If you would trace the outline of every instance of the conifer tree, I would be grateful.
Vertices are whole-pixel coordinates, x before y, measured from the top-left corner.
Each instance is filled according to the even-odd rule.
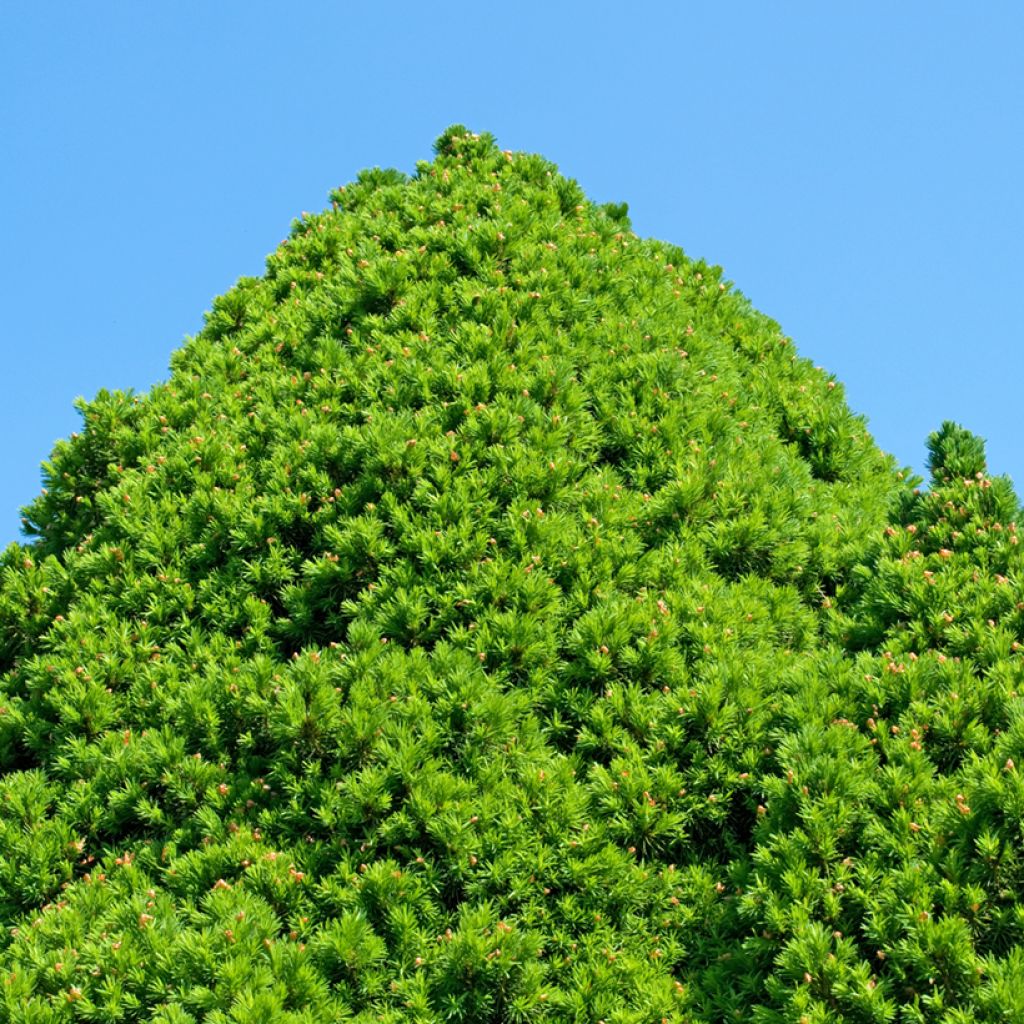
[[[144,394],[104,391],[81,405],[82,431],[54,446],[41,495],[23,512],[27,539],[0,554],[0,1022],[466,1022],[793,1022],[976,1022],[1024,1020],[1024,727],[1019,696],[1024,605],[1015,495],[1008,479],[988,475],[982,440],[949,422],[931,437],[927,491],[879,450],[833,378],[797,355],[777,324],[753,309],[717,268],[631,231],[626,204],[594,205],[550,163],[453,126],[412,174],[373,168],[332,194],[328,210],[300,217],[259,278],[244,278],[214,302],[201,332],[173,354],[169,378]]]

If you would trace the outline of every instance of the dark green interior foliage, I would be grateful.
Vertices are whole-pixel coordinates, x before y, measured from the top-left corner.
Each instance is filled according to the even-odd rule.
[[[1024,629],[1017,500],[1007,480],[988,476],[981,440],[949,423],[930,439],[931,489],[915,489],[847,407],[840,387],[707,264],[631,232],[625,204],[594,205],[551,164],[452,127],[413,175],[373,169],[333,194],[331,210],[299,219],[259,279],[246,278],[214,303],[203,331],[173,355],[171,377],[144,395],[104,392],[82,405],[83,430],[55,446],[41,495],[24,512],[30,543],[9,545],[0,566],[0,1022],[319,1022],[656,1024],[1024,1021],[1024,733],[1020,644]]]

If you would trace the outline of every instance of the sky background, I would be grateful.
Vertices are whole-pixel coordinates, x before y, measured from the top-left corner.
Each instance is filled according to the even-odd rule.
[[[19,509],[41,489],[40,462],[81,423],[72,401],[104,387],[143,391],[168,376],[169,354],[202,327],[204,311],[242,275],[257,275],[300,211],[324,209],[329,191],[372,165],[412,171],[447,125],[494,133],[501,147],[542,153],[598,202],[628,201],[633,228],[719,265],[756,307],[776,319],[802,354],[836,374],[882,447],[923,474],[927,433],[952,418],[987,438],[990,469],[1024,483],[1020,417],[1024,214],[1024,4],[690,2],[416,3],[239,2],[51,3],[6,2],[0,10],[0,442],[0,549],[20,535]]]

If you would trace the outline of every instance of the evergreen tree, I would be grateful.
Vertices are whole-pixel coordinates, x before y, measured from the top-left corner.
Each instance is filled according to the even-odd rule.
[[[80,406],[84,424],[45,463],[45,491],[23,512],[29,542],[8,546],[0,566],[0,1022],[589,1022],[975,1022],[1024,1020],[1024,727],[1019,696],[1024,605],[1015,495],[1007,479],[988,476],[981,439],[948,422],[929,439],[931,487],[924,493],[877,447],[831,377],[811,364],[710,265],[631,232],[626,204],[594,205],[551,164],[453,126],[412,176],[375,168],[332,194],[330,210],[298,219],[259,279],[246,278],[214,302],[202,332],[173,355],[170,378],[143,395],[105,391]]]

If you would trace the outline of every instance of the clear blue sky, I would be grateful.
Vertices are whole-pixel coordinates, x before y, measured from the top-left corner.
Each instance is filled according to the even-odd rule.
[[[389,3],[264,2],[8,3],[0,10],[0,302],[0,547],[19,536],[19,510],[41,487],[39,464],[80,423],[71,401],[104,387],[143,390],[167,376],[169,354],[201,326],[203,311],[241,275],[257,274],[299,212],[326,207],[328,190],[373,164],[411,170],[452,122],[495,134],[501,147],[543,153],[598,201],[627,201],[635,228],[718,264],[756,306],[778,320],[802,353],[838,375],[881,446],[921,471],[926,434],[951,417],[987,438],[990,469],[1011,474],[1024,491],[1024,451],[1020,429],[1024,212],[1024,7],[1018,3],[688,3]]]

